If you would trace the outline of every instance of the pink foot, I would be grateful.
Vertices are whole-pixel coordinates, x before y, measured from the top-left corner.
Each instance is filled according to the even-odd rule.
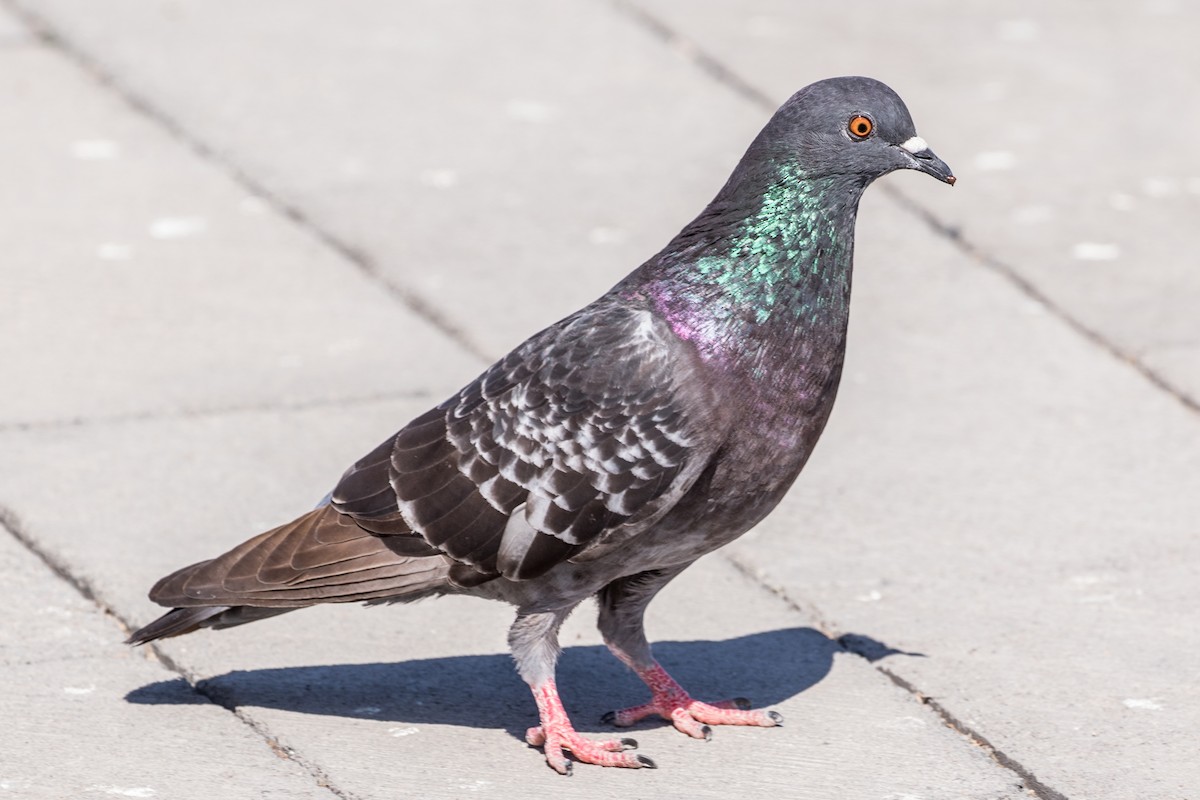
[[[571,775],[572,765],[563,751],[569,751],[576,761],[604,766],[635,768],[656,768],[655,763],[648,757],[627,752],[637,747],[637,741],[628,738],[594,741],[579,735],[572,726],[559,697],[554,682],[550,680],[533,688],[542,725],[527,729],[526,740],[530,745],[543,748],[547,764],[562,775]]]
[[[651,668],[636,671],[653,693],[649,703],[609,713],[604,716],[603,721],[622,727],[630,726],[647,717],[657,715],[670,720],[676,729],[694,738],[712,739],[711,725],[733,725],[771,727],[783,725],[783,718],[778,712],[762,710],[749,710],[749,701],[742,697],[709,704],[695,700],[660,666],[656,664]]]

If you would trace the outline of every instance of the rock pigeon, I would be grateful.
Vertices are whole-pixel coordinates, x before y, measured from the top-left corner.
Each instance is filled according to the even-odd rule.
[[[693,699],[655,660],[643,629],[643,613],[657,592],[695,560],[742,535],[775,508],[810,456],[833,406],[844,360],[856,214],[862,193],[873,180],[894,170],[915,169],[953,185],[954,175],[917,134],[906,106],[893,90],[872,78],[844,77],[817,82],[797,92],[766,123],[713,201],[664,248],[594,302],[529,338],[443,403],[418,417],[348,469],[325,503],[216,557],[169,574],[151,589],[150,599],[173,609],[129,637],[135,645],[205,627],[225,628],[323,602],[393,603],[446,594],[467,594],[511,603],[517,611],[508,639],[518,672],[532,690],[541,721],[525,735],[558,773],[569,774],[572,761],[620,767],[655,767],[631,739],[590,740],[575,732],[556,690],[557,631],[564,620],[586,597],[598,598],[600,630],[609,649],[647,684],[650,702],[605,717],[619,727],[658,714],[690,737],[709,738],[711,725],[776,726],[783,720],[775,711],[751,710],[743,699],[706,703]]]

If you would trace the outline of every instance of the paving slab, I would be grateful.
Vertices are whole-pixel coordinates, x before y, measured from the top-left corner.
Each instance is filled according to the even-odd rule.
[[[463,797],[478,792],[504,799],[556,793],[567,787],[520,738],[536,720],[535,706],[512,666],[504,640],[512,609],[471,598],[447,598],[406,607],[363,609],[353,606],[314,608],[227,632],[209,632],[162,643],[162,650],[211,698],[239,712],[325,777],[331,787],[352,797]],[[659,771],[578,769],[568,788],[579,797],[655,796],[726,797],[734,786],[796,799],[829,797],[1020,798],[1019,778],[944,724],[925,704],[812,627],[812,622],[719,558],[710,558],[672,586],[655,605],[648,621],[662,660],[700,695],[746,695],[783,712],[789,723],[779,730],[721,729],[710,744],[695,742],[664,725],[643,724],[631,732],[660,764]],[[362,406],[352,415],[334,409],[235,412],[207,418],[145,420],[0,434],[0,505],[9,508],[23,531],[133,625],[159,613],[143,596],[157,574],[231,545],[267,524],[303,509],[320,463],[350,448],[343,434],[386,430],[417,411],[415,404],[390,402]],[[594,628],[594,608],[586,607],[565,627],[561,686],[581,731],[600,734],[599,717],[610,708],[641,702],[646,690],[604,649]],[[181,679],[152,666],[128,677],[126,698],[107,699],[124,714],[152,725],[190,695]],[[54,501],[63,485],[84,486],[69,505]],[[122,634],[112,625],[106,646],[115,649]],[[102,467],[110,478],[101,484],[87,481]],[[294,430],[326,432],[297,440]],[[35,458],[55,468],[30,467]]]
[[[0,50],[0,149],[13,154],[0,187],[0,207],[5,208],[5,289],[0,294],[0,365],[21,390],[0,392],[0,424],[29,424],[252,404],[328,402],[382,393],[444,393],[458,387],[440,383],[431,368],[418,379],[405,367],[421,358],[465,373],[480,363],[307,231],[288,220],[55,51],[42,45]]]
[[[924,136],[954,168],[961,182],[951,194],[926,185],[903,190],[973,246],[1011,268],[1073,317],[1200,404],[1200,274],[1190,256],[1200,245],[1200,162],[1190,134],[1200,123],[1193,79],[1200,71],[1200,51],[1193,45],[1200,26],[1200,5],[1170,0],[1133,4],[1111,1],[1085,4],[1023,0],[1003,4],[933,0],[888,7],[796,4],[781,0],[694,3],[690,0],[631,0],[629,7],[650,15],[777,103],[807,81],[836,74],[867,74],[883,78],[905,97]]]
[[[435,307],[481,352],[499,356],[537,329],[584,305],[654,253],[712,198],[765,118],[742,98],[715,87],[689,61],[603,3],[560,3],[553,0],[404,4],[375,0],[356,3],[354,15],[321,0],[294,0],[284,14],[276,4],[250,3],[227,7],[201,1],[113,0],[99,16],[85,0],[41,0],[26,7],[49,20],[67,43],[94,59],[119,82],[321,226],[366,255],[391,280]]]
[[[276,799],[333,798],[306,769],[270,750],[265,740],[232,714],[178,682],[158,693],[162,705],[136,706],[123,700],[130,693],[161,683],[173,675],[156,662],[122,644],[123,632],[117,622],[56,575],[0,525],[0,597],[7,618],[0,632],[0,674],[5,689],[0,694],[0,797],[54,800],[91,797],[176,798],[212,798],[216,786],[224,797]]]
[[[826,440],[782,512],[731,552],[807,612],[755,629],[745,619],[776,619],[740,594],[730,594],[726,611],[740,623],[712,636],[782,644],[772,630],[809,629],[798,638],[821,654],[821,635],[855,632],[923,656],[892,656],[877,665],[909,683],[1057,792],[1074,798],[1185,797],[1197,781],[1193,745],[1200,704],[1182,676],[1197,652],[1195,580],[1195,417],[1011,285],[921,226],[900,204],[873,189],[862,210],[852,346],[841,400]],[[117,80],[213,148],[212,173],[239,169],[281,203],[342,238],[399,287],[456,301],[437,308],[477,353],[496,353],[600,291],[656,248],[713,193],[765,114],[619,6],[520,3],[521,21],[483,5],[422,5],[422,24],[400,25],[391,6],[367,2],[357,18],[313,1],[282,15],[265,5],[216,9],[201,3],[111,3],[102,17],[75,0],[46,0],[35,7]],[[808,9],[822,34],[810,50],[762,31],[793,31],[794,5],[643,3],[778,100],[804,82],[842,71],[883,75],[908,99],[923,132],[963,177],[954,192],[916,175],[894,175],[884,183],[960,228],[986,252],[1023,272],[1056,303],[1125,347],[1176,327],[1192,291],[1160,257],[1125,266],[1133,245],[1096,232],[1134,236],[1141,253],[1190,251],[1188,170],[1176,185],[1133,179],[1051,125],[1063,100],[1106,111],[1102,71],[1089,73],[1105,20],[1127,21],[1134,47],[1146,47],[1137,25],[1105,4],[1093,24],[1060,6],[1007,6],[1003,18],[977,4],[930,3],[919,13]],[[38,539],[139,623],[151,612],[135,595],[165,570],[238,541],[323,493],[342,467],[405,419],[406,404],[359,404],[279,415],[211,410],[194,418],[8,432],[0,495]],[[461,677],[481,668],[500,690],[470,700],[490,712],[520,711],[523,688],[503,670],[501,607],[451,603],[385,611],[317,609],[222,635],[180,640],[177,656],[229,703],[242,702],[306,752],[322,752],[347,786],[379,786],[379,759],[344,751],[358,727],[402,742],[441,737],[506,764],[525,719],[505,729],[374,702],[347,688],[326,708],[314,679],[381,687],[445,670],[452,678],[429,689],[448,710]],[[895,753],[859,771],[854,750],[799,770],[792,751],[790,796],[977,796],[1004,796],[1008,783],[961,754],[964,738],[934,724],[940,738],[904,741],[927,776],[879,785]],[[773,675],[761,685],[791,687],[783,710],[837,688],[842,662],[857,664],[846,702],[807,712],[840,748],[862,734],[844,719],[876,704],[882,675],[834,653],[836,668],[812,684]],[[1143,349],[1142,359],[1169,358],[1176,384],[1190,375],[1190,316],[1169,347]],[[670,735],[654,740],[654,754],[704,773],[713,757]],[[309,644],[311,625],[363,640],[362,651]],[[393,643],[430,651],[431,665],[390,667]],[[220,403],[254,400],[252,347],[247,368]],[[64,508],[59,487],[100,485],[104,496]],[[580,638],[576,667],[581,674],[602,670],[594,639]],[[445,763],[430,768],[439,792],[467,791]],[[1169,165],[1178,141],[1120,164]],[[658,633],[705,658],[693,628]],[[1165,63],[1187,67],[1175,33],[1164,31]],[[639,785],[601,772],[597,796]],[[186,391],[208,399],[212,381],[183,376]],[[263,658],[249,667],[241,660],[264,629]],[[721,736],[762,753],[777,740]],[[458,649],[438,619],[482,646]],[[398,626],[389,632],[351,619],[386,617]],[[1130,296],[1155,313],[1124,317]],[[567,700],[606,709],[608,695]],[[914,46],[897,48],[899,15]],[[97,508],[122,527],[96,529]],[[138,397],[139,373],[116,396]],[[601,679],[637,691],[618,671]],[[205,359],[185,352],[179,374]],[[342,281],[319,285],[334,303]],[[129,701],[155,706],[152,688]],[[728,45],[749,30],[756,45]],[[719,581],[719,561],[700,576]],[[770,11],[747,23],[744,9]]]

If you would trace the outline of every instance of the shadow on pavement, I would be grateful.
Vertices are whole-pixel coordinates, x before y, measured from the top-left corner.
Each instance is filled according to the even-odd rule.
[[[377,663],[349,664],[234,671],[200,682],[202,694],[228,708],[245,706],[402,723],[424,723],[506,728],[512,735],[523,739],[525,728],[537,722],[534,702],[506,653]],[[804,627],[769,631],[721,641],[664,641],[653,644],[657,658],[693,696],[707,701],[745,695],[757,707],[772,707],[810,688],[829,674],[835,653],[844,652],[842,644],[813,629]],[[607,710],[644,702],[649,695],[641,683],[602,646],[565,647],[559,663],[558,686],[577,729],[587,732],[612,730],[598,721]],[[128,693],[126,701],[139,704],[178,704],[206,702],[182,679],[152,683]],[[634,728],[667,723],[663,721],[646,721]]]

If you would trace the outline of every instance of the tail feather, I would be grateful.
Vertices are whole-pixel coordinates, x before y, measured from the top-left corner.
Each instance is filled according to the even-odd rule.
[[[244,606],[233,607],[217,606],[199,606],[187,608],[176,608],[136,631],[125,642],[135,646],[145,644],[154,640],[187,634],[201,628],[223,629],[275,616],[294,610],[294,608],[259,608]]]
[[[202,627],[230,627],[318,603],[369,601],[377,602],[415,599],[444,591],[450,586],[449,573],[454,563],[433,549],[426,555],[399,555],[380,538],[358,527],[352,519],[324,505],[287,524],[250,539],[221,556],[186,567],[161,579],[150,591],[151,600],[174,609],[130,636],[130,644],[142,644],[155,639],[185,634]]]
[[[209,607],[176,608],[136,631],[125,642],[132,645],[141,645],[157,639],[171,637],[189,633],[201,627],[204,622],[229,610],[229,607],[217,606]]]

